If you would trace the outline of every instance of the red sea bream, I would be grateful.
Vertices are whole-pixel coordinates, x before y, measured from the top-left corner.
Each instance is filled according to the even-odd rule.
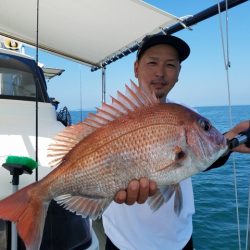
[[[16,222],[18,232],[25,243],[27,250],[38,250],[41,243],[44,221],[50,201],[54,199],[67,209],[84,217],[88,216],[94,219],[100,216],[114,198],[118,190],[125,189],[131,180],[146,177],[155,181],[159,187],[165,187],[169,192],[169,198],[175,191],[176,209],[177,214],[181,209],[181,190],[178,183],[182,180],[204,170],[209,166],[227,150],[227,144],[223,135],[215,129],[207,119],[185,107],[174,103],[162,104],[152,95],[145,93],[132,82],[131,88],[126,86],[126,96],[118,92],[118,99],[113,98],[111,105],[103,104],[96,114],[91,114],[81,123],[68,127],[56,136],[55,141],[49,148],[50,154],[54,160],[52,165],[56,167],[53,171],[41,180],[26,187],[14,194],[0,201],[0,218]],[[163,202],[167,202],[159,190],[154,196],[148,199],[148,203],[152,210],[157,210]]]

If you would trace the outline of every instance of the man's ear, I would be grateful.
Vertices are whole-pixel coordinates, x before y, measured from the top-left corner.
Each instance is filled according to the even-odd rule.
[[[138,63],[137,59],[134,63],[134,74],[137,79],[138,77]]]

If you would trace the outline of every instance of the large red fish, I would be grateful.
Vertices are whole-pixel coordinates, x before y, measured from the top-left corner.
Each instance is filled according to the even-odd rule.
[[[113,98],[112,105],[103,104],[96,114],[92,114],[82,123],[67,128],[55,137],[55,142],[50,148],[51,153],[55,158],[53,162],[57,167],[43,179],[20,190],[16,193],[0,201],[0,218],[16,222],[18,232],[26,246],[27,250],[37,250],[40,246],[46,213],[49,204],[52,198],[69,210],[85,217],[89,216],[94,219],[101,215],[113,199],[118,190],[125,189],[131,180],[146,177],[157,182],[158,186],[165,187],[169,194],[169,199],[175,191],[176,212],[180,211],[182,203],[181,192],[178,183],[182,180],[196,173],[203,171],[227,150],[227,144],[225,138],[210,123],[207,119],[185,107],[174,103],[162,104],[153,96],[144,92],[133,83],[131,88],[127,87],[127,96],[118,92],[118,99]],[[166,199],[166,195],[164,196],[159,192],[148,200],[149,206],[154,210],[158,209]]]

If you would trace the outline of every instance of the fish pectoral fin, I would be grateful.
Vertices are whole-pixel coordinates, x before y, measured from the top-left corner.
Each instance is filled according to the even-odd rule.
[[[164,202],[168,202],[170,198],[171,198],[175,191],[176,185],[168,185],[166,186],[160,186],[160,188],[159,188],[164,198]]]
[[[169,201],[173,194],[175,194],[174,201],[174,210],[177,215],[179,215],[182,209],[183,205],[183,199],[182,192],[180,184],[176,184],[160,187],[160,189],[163,195],[164,199],[165,202]]]
[[[148,198],[148,204],[153,211],[155,211],[159,209],[164,202],[168,202],[172,196],[174,194],[175,194],[174,201],[174,210],[177,215],[179,215],[182,209],[183,205],[183,200],[181,188],[179,184],[173,184],[175,185],[161,186],[157,192],[154,196]]]
[[[160,190],[158,190],[154,195],[148,198],[147,202],[150,207],[153,212],[154,210],[154,212],[158,210],[164,202],[164,198]]]
[[[162,187],[161,188],[161,192],[163,193],[164,201],[167,202],[168,202],[170,198],[171,198],[173,194],[175,194],[174,201],[174,210],[177,215],[179,215],[182,209],[183,205],[183,199],[182,194],[181,187],[179,183],[175,184]]]
[[[183,207],[183,199],[181,187],[179,184],[176,184],[175,187],[175,195],[174,206],[174,210],[177,215],[179,215]]]
[[[106,198],[102,198],[77,196],[73,196],[69,194],[65,194],[54,198],[56,202],[60,205],[61,205],[66,209],[72,212],[74,212],[78,215],[80,215],[85,218],[89,216],[90,218],[94,220],[100,217],[104,211],[108,206],[110,204],[111,200]]]
[[[170,169],[176,167],[176,161],[172,161],[168,162],[168,164],[163,164],[165,165],[160,164],[158,168],[157,167],[156,172],[161,172],[167,169]]]
[[[175,191],[175,185],[169,185],[167,186],[161,186],[158,190],[156,194],[151,197],[148,198],[148,203],[151,209],[154,211],[158,210],[163,203],[168,201],[171,198]]]

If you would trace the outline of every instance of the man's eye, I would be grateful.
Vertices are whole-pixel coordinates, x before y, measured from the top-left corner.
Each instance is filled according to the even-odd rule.
[[[157,62],[151,61],[149,62],[148,63],[148,64],[153,65],[157,64],[155,63]]]
[[[175,68],[177,66],[174,64],[167,64],[166,66],[169,68]]]

